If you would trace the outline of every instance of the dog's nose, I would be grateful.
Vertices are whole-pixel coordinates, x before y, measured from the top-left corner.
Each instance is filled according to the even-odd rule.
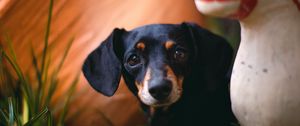
[[[165,81],[155,81],[149,84],[149,93],[157,100],[162,100],[166,99],[169,95],[172,89],[172,82],[168,80],[163,80]]]

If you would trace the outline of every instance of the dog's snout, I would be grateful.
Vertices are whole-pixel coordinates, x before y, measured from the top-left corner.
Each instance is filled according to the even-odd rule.
[[[154,82],[150,83],[149,88],[149,90],[148,88],[150,94],[157,100],[162,100],[166,99],[169,95],[172,89],[172,82],[168,80],[164,80],[162,81],[152,81]]]

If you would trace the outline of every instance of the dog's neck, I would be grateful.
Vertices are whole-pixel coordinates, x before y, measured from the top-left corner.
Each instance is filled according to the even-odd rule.
[[[148,119],[148,124],[151,126],[156,126],[161,125],[166,126],[168,125],[168,121],[171,116],[171,113],[168,112],[168,107],[154,107],[148,106],[144,104],[142,104],[142,107],[143,109],[146,113],[149,118]]]

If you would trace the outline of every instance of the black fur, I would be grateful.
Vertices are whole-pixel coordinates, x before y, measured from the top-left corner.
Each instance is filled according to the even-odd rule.
[[[235,119],[232,113],[228,86],[230,78],[225,77],[230,68],[232,57],[232,49],[224,39],[202,28],[195,24],[189,23],[183,23],[178,25],[168,24],[161,24],[149,25],[138,28],[131,31],[126,31],[123,29],[115,29],[107,39],[96,49],[91,53],[85,61],[83,67],[83,72],[91,86],[99,92],[107,96],[112,96],[117,90],[121,75],[123,76],[127,85],[136,96],[138,91],[134,82],[141,82],[144,78],[148,66],[158,71],[152,76],[160,76],[162,67],[166,64],[170,66],[174,72],[176,76],[184,76],[183,89],[183,93],[180,99],[175,103],[167,107],[161,108],[156,108],[155,112],[150,117],[150,124],[157,126],[164,126],[168,125],[173,126],[193,125],[198,126],[225,126],[230,124]],[[165,50],[161,48],[162,43],[171,40],[184,49],[188,58],[181,61],[175,61],[172,57],[174,52]],[[128,57],[134,54],[140,57],[138,65],[132,66],[128,65]],[[141,52],[135,48],[136,43],[142,41],[146,43],[146,49]],[[141,103],[144,110],[149,113],[149,106]]]

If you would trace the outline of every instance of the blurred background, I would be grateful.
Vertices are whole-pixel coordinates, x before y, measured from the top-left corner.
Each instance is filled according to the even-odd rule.
[[[90,126],[94,125],[107,126],[140,126],[145,125],[146,120],[137,100],[129,91],[122,80],[116,94],[112,97],[106,97],[98,93],[92,89],[82,75],[81,71],[81,67],[86,56],[102,42],[111,32],[115,27],[124,28],[128,30],[147,24],[160,23],[169,23],[194,22],[226,38],[235,49],[237,48],[240,40],[239,30],[239,25],[236,21],[230,20],[222,20],[201,15],[197,10],[193,0],[95,0],[54,0],[48,46],[49,53],[47,58],[50,62],[47,69],[51,74],[60,63],[60,60],[64,57],[64,53],[67,49],[69,41],[74,38],[73,43],[57,77],[57,84],[50,105],[50,112],[53,108],[54,121],[63,109],[60,104],[62,98],[66,97],[66,94],[70,88],[70,85],[78,73],[80,73],[79,80],[74,93],[72,95],[66,116],[63,122],[64,125],[81,125]],[[45,47],[44,43],[49,13],[50,0],[0,0],[0,45],[5,50],[9,49],[8,38],[11,42],[16,55],[16,60],[24,74],[29,75],[29,81],[34,81],[36,74],[34,71],[34,61],[32,57],[32,48],[38,60],[42,59]],[[1,80],[0,87],[2,97],[6,97],[10,94],[5,93],[8,83]],[[10,68],[7,72],[1,73],[4,74],[12,70]]]

